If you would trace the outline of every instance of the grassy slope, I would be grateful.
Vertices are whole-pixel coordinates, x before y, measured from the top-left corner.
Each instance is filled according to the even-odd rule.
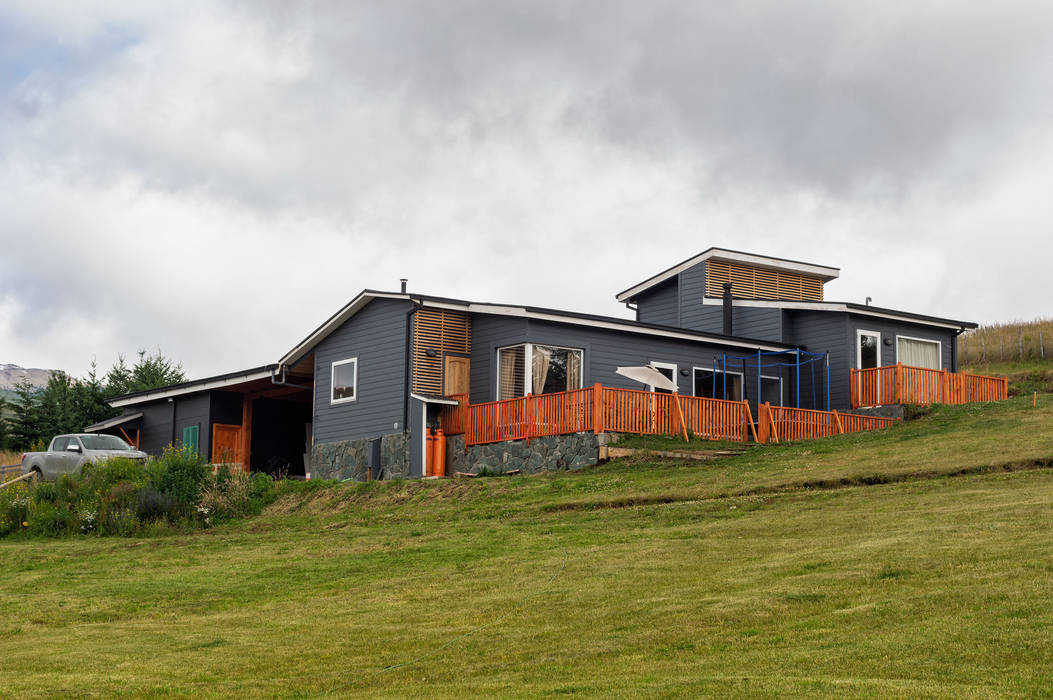
[[[994,471],[1009,463],[1024,468],[1053,456],[1053,397],[1043,396],[1036,411],[1022,398],[998,406],[940,409],[931,418],[878,434],[850,436],[802,445],[755,448],[743,456],[704,465],[623,461],[571,475],[335,486],[291,491],[261,518],[189,537],[0,542],[0,658],[5,658],[6,693],[47,696],[58,692],[111,694],[316,695],[321,693],[448,697],[485,692],[515,697],[554,694],[696,696],[703,693],[972,696],[1041,693],[1053,658],[1053,520],[1053,471]],[[882,485],[854,484],[964,471],[987,472],[955,478],[920,478]],[[384,670],[429,653],[415,664]]]

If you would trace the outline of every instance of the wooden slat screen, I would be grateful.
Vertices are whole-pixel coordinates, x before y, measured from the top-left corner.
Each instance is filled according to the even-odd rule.
[[[723,296],[723,283],[729,282],[733,283],[732,294],[738,298],[786,300],[823,301],[823,281],[819,278],[786,271],[759,268],[739,263],[711,259],[706,261],[706,296]]]
[[[435,394],[441,394],[443,390],[443,352],[471,354],[471,327],[469,315],[465,312],[433,309],[419,309],[414,315],[413,350],[414,368],[412,386],[414,391]],[[436,351],[434,357],[427,356],[429,349]]]

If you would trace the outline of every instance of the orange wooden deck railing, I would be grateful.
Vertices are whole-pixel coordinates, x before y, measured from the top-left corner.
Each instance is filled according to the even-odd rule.
[[[470,405],[466,395],[457,395],[458,405],[444,408],[440,420],[446,435],[465,434],[465,446],[580,432],[609,432],[673,435],[681,434],[680,415],[687,431],[703,438],[747,442],[751,435],[757,443],[802,440],[888,427],[897,421],[888,418],[775,406],[761,404],[756,428],[748,401],[733,401],[605,387],[598,384],[588,388],[552,394],[536,395]],[[680,412],[676,411],[674,401],[680,401]]]
[[[457,401],[457,406],[445,406],[440,413],[440,424],[443,430],[446,435],[454,435],[463,434],[466,429],[468,412],[469,398],[469,394],[456,394],[446,397]]]
[[[607,431],[644,434],[681,434],[681,415],[688,431],[705,438],[748,441],[752,417],[748,402],[679,396],[680,412],[675,411],[674,395],[637,390],[608,388],[597,384],[583,389],[469,405],[466,395],[456,396],[459,405],[446,407],[440,415],[440,422],[446,435],[465,434],[466,445],[471,445],[589,431],[596,433]]]
[[[766,403],[759,406],[757,433],[759,443],[790,441],[819,438],[854,432],[874,430],[888,427],[896,423],[897,419],[874,416],[865,416],[834,411],[822,411],[770,405]]]
[[[920,404],[925,405],[935,403],[959,404],[1007,399],[1007,381],[1005,377],[991,377],[966,373],[952,373],[945,370],[935,370],[898,364],[884,367],[850,370],[850,388],[851,404],[853,408],[898,404]]]

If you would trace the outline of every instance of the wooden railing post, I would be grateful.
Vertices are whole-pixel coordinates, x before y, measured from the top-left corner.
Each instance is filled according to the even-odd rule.
[[[838,412],[835,410],[832,412],[839,432],[839,434],[844,434],[844,430]]]
[[[753,420],[751,408],[750,407],[748,401],[744,401],[746,412],[746,419],[749,431],[752,432],[753,439],[756,444],[758,441],[758,437],[755,425]],[[744,434],[744,442],[748,438],[748,434]],[[759,413],[760,411],[760,403],[759,405]]]
[[[895,395],[893,403],[896,404],[900,404],[904,403],[903,378],[903,371],[902,373],[903,366],[901,362],[897,362],[894,372],[895,372]]]
[[[593,402],[593,428],[595,435],[604,432],[604,411],[603,388],[600,383],[594,383],[593,388],[592,400]]]

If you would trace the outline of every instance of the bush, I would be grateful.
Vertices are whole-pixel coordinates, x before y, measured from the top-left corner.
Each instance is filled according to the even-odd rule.
[[[275,498],[274,482],[265,474],[249,474],[224,467],[213,477],[208,466],[195,452],[169,447],[160,458],[145,464],[121,457],[86,466],[80,473],[63,475],[55,482],[45,482],[33,487],[21,482],[0,491],[0,537],[17,533],[51,536],[76,534],[129,535],[165,530],[173,526],[210,526],[216,521],[258,513]]]
[[[175,512],[184,516],[190,516],[197,506],[202,488],[210,476],[210,468],[200,456],[193,450],[168,446],[164,451],[161,458],[152,462],[150,466],[150,483],[156,490],[169,495],[173,499]]]
[[[211,524],[211,518],[225,519],[257,513],[274,499],[273,481],[268,475],[260,473],[252,474],[239,470],[232,471],[224,464],[202,491],[199,503],[199,514]]]
[[[159,491],[151,486],[147,486],[138,492],[135,511],[139,519],[146,521],[157,520],[169,517],[172,513],[175,502],[171,495]]]

